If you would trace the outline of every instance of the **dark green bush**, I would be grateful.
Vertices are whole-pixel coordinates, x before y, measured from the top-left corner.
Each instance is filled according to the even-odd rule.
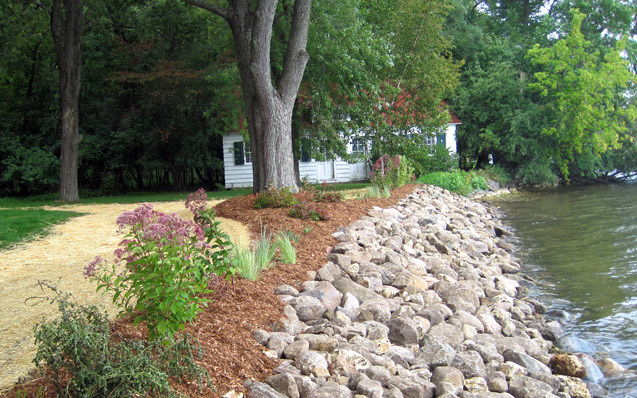
[[[48,366],[53,375],[53,380],[59,396],[76,397],[106,397],[161,396],[173,397],[177,395],[171,388],[168,380],[169,376],[192,378],[196,379],[199,385],[208,381],[207,371],[194,363],[194,356],[201,353],[201,348],[192,343],[185,334],[177,341],[172,339],[156,340],[152,342],[125,340],[115,344],[110,342],[110,326],[106,313],[94,306],[81,306],[70,301],[70,295],[61,293],[51,286],[57,295],[49,301],[57,304],[61,318],[51,321],[44,321],[35,326],[35,340],[37,351],[34,361],[37,367]]]
[[[329,217],[326,209],[319,206],[315,205],[305,202],[301,202],[294,205],[290,208],[289,213],[288,213],[290,217],[302,219],[309,219],[315,221],[324,221],[329,219]]]

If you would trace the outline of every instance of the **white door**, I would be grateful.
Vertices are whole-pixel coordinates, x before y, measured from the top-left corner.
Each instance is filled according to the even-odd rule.
[[[319,182],[335,180],[334,167],[334,160],[328,160],[326,161],[318,162],[318,178]]]

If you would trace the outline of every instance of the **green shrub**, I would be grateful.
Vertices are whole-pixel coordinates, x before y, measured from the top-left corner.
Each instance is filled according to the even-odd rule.
[[[342,201],[344,197],[342,193],[335,191],[327,191],[327,185],[328,184],[324,183],[321,185],[321,189],[316,189],[313,187],[308,191],[312,193],[312,195],[314,202],[330,203],[334,203]]]
[[[58,305],[60,317],[52,321],[43,321],[35,326],[35,342],[37,350],[34,362],[38,368],[46,366],[51,370],[53,380],[59,396],[76,397],[120,397],[143,396],[176,396],[169,383],[168,376],[195,379],[200,387],[209,380],[206,370],[195,364],[195,356],[201,357],[202,351],[198,344],[193,344],[185,334],[176,342],[172,337],[151,342],[128,340],[124,340],[118,343],[110,343],[110,327],[106,313],[93,306],[81,306],[70,301],[70,295],[59,292],[48,284],[43,284],[54,290],[56,296],[48,300]],[[68,376],[68,384],[64,384]]]
[[[418,182],[426,184],[435,185],[448,190],[468,197],[474,190],[484,190],[488,188],[485,178],[473,172],[467,172],[459,170],[454,172],[438,172],[426,174],[422,176],[418,179]]]
[[[255,201],[255,206],[257,209],[272,208],[289,208],[298,202],[298,200],[288,188],[277,189],[273,187],[268,188],[268,189],[257,194]]]
[[[292,243],[292,240],[296,240],[296,238],[293,234],[280,231],[277,235],[276,240],[276,246],[279,250],[281,255],[281,261],[285,263],[292,264],[296,264],[296,251]]]
[[[456,154],[450,154],[448,150],[442,145],[434,145],[422,149],[416,153],[410,153],[410,159],[411,159],[415,170],[414,171],[417,176],[422,176],[422,175],[434,172],[450,172],[458,168],[458,158]]]

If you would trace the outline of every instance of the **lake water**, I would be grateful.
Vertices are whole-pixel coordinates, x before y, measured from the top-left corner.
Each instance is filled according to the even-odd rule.
[[[523,263],[523,272],[536,280],[537,285],[532,294],[541,300],[549,309],[566,311],[573,316],[564,328],[565,332],[593,343],[599,352],[605,353],[631,371],[619,378],[605,379],[601,384],[608,389],[612,398],[637,397],[637,376],[632,372],[637,370],[637,183],[563,188],[538,192],[524,192],[500,199],[494,203],[502,212],[502,221],[514,230],[517,255]]]

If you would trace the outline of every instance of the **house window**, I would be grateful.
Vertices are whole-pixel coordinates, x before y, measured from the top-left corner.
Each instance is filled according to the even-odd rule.
[[[245,163],[252,163],[251,147],[250,147],[249,143],[244,143],[244,155]]]
[[[436,144],[436,137],[428,135],[426,135],[425,138],[425,144],[428,146],[432,146]]]
[[[250,146],[245,143],[246,142],[241,141],[233,142],[233,147],[234,159],[235,165],[241,165],[249,163],[252,163],[252,159]]]
[[[360,138],[356,138],[352,140],[352,154],[355,155],[362,155],[366,154],[367,150],[366,144],[364,140]]]

